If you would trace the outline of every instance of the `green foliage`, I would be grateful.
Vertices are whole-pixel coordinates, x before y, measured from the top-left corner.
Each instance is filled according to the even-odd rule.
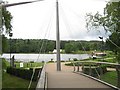
[[[120,17],[120,1],[116,2],[108,2],[105,8],[106,24],[106,26],[110,29],[108,30],[112,32],[116,32],[120,31],[120,21],[119,23]],[[105,21],[105,20],[104,19],[104,21]]]
[[[107,42],[106,42],[110,49],[111,50],[117,54],[117,53],[120,48],[117,48],[120,47],[120,40],[119,36],[120,38],[120,33],[114,32],[113,31],[112,36],[111,34],[108,40],[107,38]],[[113,42],[110,41],[111,39],[112,41]],[[117,45],[118,47],[116,47]],[[116,44],[113,44],[114,43]]]
[[[73,61],[78,61],[78,59],[76,58],[74,58]]]
[[[25,89],[26,90],[27,90],[28,86],[30,81],[28,80],[22,79],[18,77],[14,76],[4,72],[3,74],[2,72],[2,90],[10,90],[6,88],[11,88],[14,90],[20,88],[22,89],[23,88],[23,90]],[[32,88],[35,88],[33,90],[37,87],[36,86],[37,82],[33,81],[31,87]],[[31,90],[33,89],[29,89]],[[15,89],[13,89],[13,88],[14,88]]]
[[[100,68],[98,67],[91,67],[91,71],[92,75],[90,76],[98,77],[97,74],[98,72],[100,76]],[[85,65],[84,70],[84,72],[82,72],[89,75],[90,68],[88,67],[90,66],[86,67]],[[104,75],[107,71],[107,70],[106,66],[102,66],[101,68],[102,68],[103,73]],[[83,68],[82,67],[82,69],[83,69]],[[97,72],[96,73],[96,71],[97,71]]]
[[[6,38],[3,34],[2,37],[2,52],[6,52],[8,47],[7,36]]]
[[[26,88],[27,89],[30,81],[28,80],[22,79],[18,77],[16,77],[7,73],[3,71],[2,73],[2,90],[7,90],[7,88]],[[6,70],[9,65],[9,61],[8,63],[5,59],[2,59],[2,68],[4,71],[5,68]],[[33,87],[33,90],[37,87],[36,86],[37,82],[33,81],[31,87],[32,89]],[[30,90],[32,90],[31,88]],[[26,76],[26,75],[25,74],[25,76]],[[24,82],[24,83],[23,84],[23,82]]]
[[[99,12],[98,12],[94,15],[93,15],[90,13],[87,14],[86,21],[86,25],[88,29],[93,29],[96,28],[94,29],[101,27],[101,26],[104,27],[105,30],[108,31],[112,32],[116,32],[120,31],[120,21],[119,23],[120,17],[120,8],[119,10],[120,6],[120,1],[118,2],[109,2],[107,3],[105,8],[104,11],[104,15],[99,14]]]
[[[104,15],[100,15],[98,11],[95,15],[90,14],[92,13],[87,14],[86,21],[86,25],[89,30],[91,29],[103,27],[106,32],[109,32],[107,31],[111,32],[111,36],[110,37],[107,41],[107,44],[111,50],[113,50],[119,57],[120,45],[120,1],[116,2],[109,2],[107,3],[105,8],[104,9]],[[118,59],[118,62],[120,62],[120,56]]]
[[[29,69],[31,70],[17,68],[7,67],[7,73],[8,73],[15,76],[20,77],[24,79],[29,80],[31,79],[33,73],[33,69]],[[35,81],[39,78],[37,77],[39,72],[40,71],[42,70],[42,68],[38,68],[36,69],[35,70],[35,75],[34,73],[33,81]]]
[[[9,66],[9,62],[7,62],[3,57],[2,59],[2,69],[7,69],[7,66]]]
[[[101,76],[101,80],[102,80],[115,86],[117,86],[117,73],[114,71],[110,71],[112,72],[108,72],[106,73]]]
[[[12,17],[11,13],[4,7],[2,7],[2,25],[5,26],[6,30],[5,32],[8,34],[12,31],[12,27],[11,23]]]
[[[65,44],[65,52],[67,53],[71,53],[73,50],[73,45],[69,43]]]
[[[43,64],[40,62],[36,62],[32,63],[28,62],[29,63],[25,62],[23,63],[24,67],[23,68],[28,68],[41,67]],[[21,68],[20,66],[20,62],[15,62],[16,68]]]
[[[40,47],[41,49],[41,53],[47,53],[51,52],[56,48],[55,45],[55,41],[49,40],[45,40],[45,44],[44,42],[43,45],[42,44],[43,40],[41,39],[11,39],[11,52],[14,53],[38,53],[40,51]],[[74,54],[78,53],[82,53],[88,50],[88,51],[91,50],[100,50],[100,47],[101,41],[61,41],[61,49],[67,53],[74,53]],[[3,53],[9,53],[10,51],[10,39],[5,39],[7,38],[3,39],[6,41],[3,41],[7,43],[6,44],[4,51],[3,49]],[[43,47],[41,48],[42,45]],[[80,52],[81,51],[83,52]]]

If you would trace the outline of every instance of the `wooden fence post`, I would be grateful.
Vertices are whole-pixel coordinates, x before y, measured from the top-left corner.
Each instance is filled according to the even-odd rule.
[[[91,77],[92,73],[91,62],[90,64],[89,62],[89,74]]]
[[[79,72],[79,63],[77,63],[77,72]]]
[[[101,75],[103,75],[103,71],[101,65],[102,64],[99,64],[100,74],[100,78],[101,80]]]
[[[82,62],[82,71],[84,74],[84,62]]]
[[[117,78],[118,76],[117,81],[117,87],[120,88],[120,66],[118,65],[116,66]]]

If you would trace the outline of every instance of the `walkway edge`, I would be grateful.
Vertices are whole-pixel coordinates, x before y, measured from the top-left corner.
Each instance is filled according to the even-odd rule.
[[[41,74],[36,87],[36,90],[41,89],[45,90],[47,86],[46,85],[47,81],[46,83],[47,79],[46,72],[45,73],[45,68],[46,64],[44,64]]]
[[[120,90],[120,88],[119,88],[108,83],[98,79],[88,75],[81,72],[74,72],[73,70],[74,73],[82,75],[95,80],[106,85],[111,87],[116,90]]]

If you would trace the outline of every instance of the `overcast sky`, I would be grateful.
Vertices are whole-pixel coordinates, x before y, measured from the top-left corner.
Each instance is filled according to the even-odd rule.
[[[56,39],[56,0],[46,0],[34,3],[17,6],[9,7],[8,9],[11,13],[13,17],[12,23],[13,27],[13,36],[12,38],[32,39],[42,39],[44,38],[54,40]],[[98,10],[101,14],[103,12],[103,8],[104,8],[106,4],[106,0],[59,0],[59,10],[60,28],[60,39],[63,40],[99,40],[99,38],[97,37],[101,36],[105,37],[107,36],[105,32],[101,28],[101,32],[100,32],[93,30],[88,32],[85,26],[86,25],[85,18],[86,13],[96,13]],[[24,1],[29,1],[27,0],[6,0],[10,3]]]

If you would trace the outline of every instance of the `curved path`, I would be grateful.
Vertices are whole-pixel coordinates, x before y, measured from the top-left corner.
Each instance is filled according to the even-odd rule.
[[[56,63],[50,63],[46,65],[46,69],[48,81],[48,88],[101,88],[103,90],[102,88],[104,88],[106,90],[115,90],[110,87],[94,80],[92,79],[79,74],[73,73],[73,67],[69,66],[65,66],[62,62],[62,70],[60,71],[56,71]]]

